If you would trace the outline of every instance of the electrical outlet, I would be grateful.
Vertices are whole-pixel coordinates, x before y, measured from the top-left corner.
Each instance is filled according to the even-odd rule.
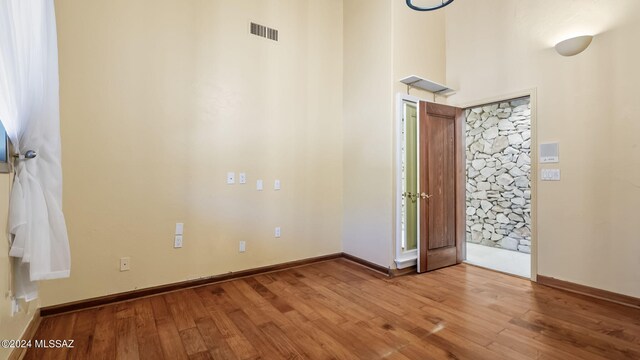
[[[130,258],[128,257],[122,257],[124,258],[120,258],[120,271],[126,271],[130,270]]]
[[[239,244],[239,252],[243,253],[244,252],[246,251],[246,242],[244,241],[240,241]]]
[[[282,237],[281,236],[281,229],[280,227],[276,227],[275,230],[274,234],[276,238]]]
[[[239,173],[239,183],[242,184],[246,184],[246,173]]]
[[[256,182],[256,188],[258,191],[262,191],[263,189],[263,181],[262,179],[258,179]]]
[[[274,182],[274,190],[280,190],[281,188],[281,184],[280,180],[276,179]]]
[[[175,235],[174,242],[174,248],[182,248],[183,244],[183,236],[181,235]]]

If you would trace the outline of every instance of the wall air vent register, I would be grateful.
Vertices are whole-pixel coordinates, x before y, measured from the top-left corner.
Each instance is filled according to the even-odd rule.
[[[278,30],[271,28],[255,23],[251,22],[250,25],[250,33],[254,35],[262,37],[270,40],[277,41],[278,41]]]

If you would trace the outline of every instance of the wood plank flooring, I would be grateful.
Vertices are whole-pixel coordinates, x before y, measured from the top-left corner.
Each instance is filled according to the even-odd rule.
[[[466,265],[455,266],[420,275],[410,275],[390,279],[345,259],[337,259],[297,268],[154,296],[77,312],[44,318],[34,339],[75,339],[74,349],[29,349],[25,359],[381,359],[562,359],[640,359],[640,310],[589,298],[535,284],[526,280]]]

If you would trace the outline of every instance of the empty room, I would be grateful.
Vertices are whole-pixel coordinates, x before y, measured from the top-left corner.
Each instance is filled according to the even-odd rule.
[[[397,359],[640,359],[640,75],[640,0],[0,0],[0,238],[0,359]]]

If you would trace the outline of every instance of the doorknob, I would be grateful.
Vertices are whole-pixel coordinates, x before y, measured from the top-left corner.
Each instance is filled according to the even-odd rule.
[[[423,192],[420,195],[421,198],[424,199],[428,199],[433,195],[429,195]]]

